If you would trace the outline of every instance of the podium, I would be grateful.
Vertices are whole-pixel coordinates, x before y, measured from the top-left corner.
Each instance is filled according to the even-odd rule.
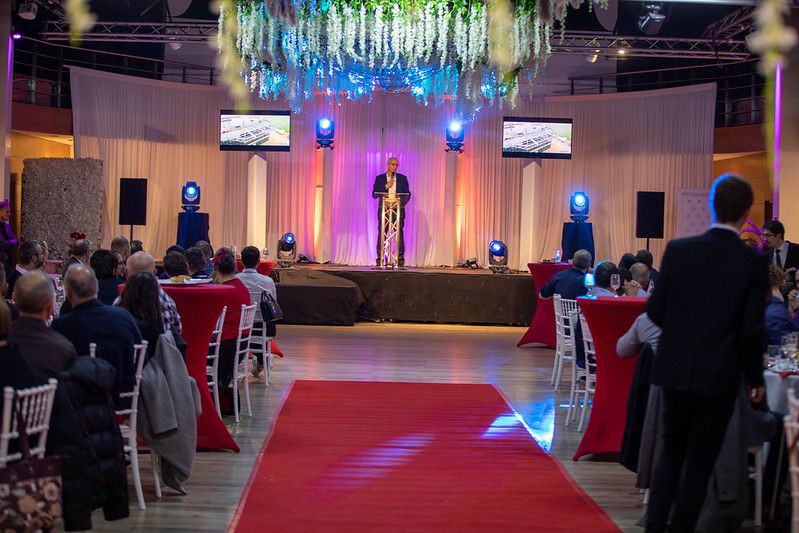
[[[187,211],[178,214],[178,226],[176,244],[186,248],[193,246],[197,241],[202,240],[209,242],[209,213],[191,212]]]
[[[378,193],[381,202],[379,222],[379,246],[377,262],[377,267],[383,269],[398,269],[400,239],[403,238],[400,234],[402,210],[407,193]]]

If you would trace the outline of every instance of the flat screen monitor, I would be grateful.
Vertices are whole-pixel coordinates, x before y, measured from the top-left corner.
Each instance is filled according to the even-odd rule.
[[[548,118],[503,117],[503,136],[502,153],[503,157],[534,158],[565,159],[571,159],[572,153],[572,119]]]
[[[220,150],[252,151],[290,151],[290,133],[291,119],[290,112],[281,110],[275,111],[253,110],[245,112],[238,112],[234,110],[221,110],[220,115]]]

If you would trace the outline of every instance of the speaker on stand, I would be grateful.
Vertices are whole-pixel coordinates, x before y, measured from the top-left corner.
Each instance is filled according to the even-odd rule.
[[[119,190],[119,225],[130,225],[130,240],[133,241],[133,225],[146,225],[147,211],[147,178],[121,178]]]
[[[662,239],[664,236],[664,212],[665,192],[637,191],[636,216],[636,230],[635,234],[636,238],[646,238],[646,249],[649,250],[649,238],[655,238]]]

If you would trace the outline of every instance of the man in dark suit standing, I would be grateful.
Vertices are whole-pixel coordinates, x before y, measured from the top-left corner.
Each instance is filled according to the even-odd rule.
[[[793,270],[794,272],[799,266],[799,245],[789,242],[784,239],[785,229],[783,224],[778,220],[771,220],[764,223],[762,235],[765,237],[768,248],[766,253],[769,263],[777,266],[781,268],[785,271]]]
[[[401,194],[400,199],[400,214],[398,238],[397,244],[398,266],[404,267],[404,239],[405,205],[410,201],[411,195],[407,177],[396,172],[398,165],[398,159],[393,157],[388,160],[386,173],[376,176],[373,188],[373,198],[379,198],[377,214],[378,220],[377,266],[380,266],[382,254],[380,234],[381,216],[383,199],[385,194]]]
[[[712,186],[710,200],[714,223],[709,231],[700,236],[670,241],[662,258],[660,278],[647,304],[647,312],[652,322],[663,329],[651,372],[651,383],[662,387],[664,402],[664,445],[655,467],[647,516],[646,531],[665,531],[672,507],[670,531],[693,531],[706,495],[709,476],[719,453],[741,384],[742,375],[751,392],[752,403],[761,403],[764,394],[763,365],[764,312],[768,283],[766,258],[739,240],[739,231],[749,214],[753,199],[752,187],[742,178],[727,174],[718,178]]]

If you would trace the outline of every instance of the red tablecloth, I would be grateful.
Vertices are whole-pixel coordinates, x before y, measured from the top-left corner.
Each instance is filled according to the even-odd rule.
[[[534,316],[528,329],[516,345],[521,346],[533,342],[545,344],[555,349],[556,343],[556,338],[553,299],[543,299],[538,296],[540,290],[557,272],[570,268],[570,263],[528,263],[528,268],[533,278],[537,301]]]
[[[276,261],[268,260],[261,260],[256,268],[257,272],[266,276],[269,276],[276,265]],[[237,271],[240,272],[244,269],[243,263],[239,260],[237,260]]]
[[[618,357],[616,350],[616,343],[621,336],[628,331],[634,320],[645,310],[646,298],[628,298],[600,297],[596,299],[578,298],[578,306],[585,317],[594,340],[597,361],[596,388],[587,428],[573,459],[577,460],[584,455],[613,452],[620,453],[626,418],[626,405],[637,362],[638,356],[625,359]]]
[[[174,300],[182,322],[182,335],[188,345],[187,362],[188,373],[196,380],[200,393],[202,405],[202,413],[197,422],[197,448],[203,450],[211,450],[228,449],[238,452],[239,448],[225,426],[217,412],[207,386],[206,369],[206,358],[211,335],[217,319],[223,308],[234,293],[235,289],[227,285],[206,284],[200,285],[171,285],[165,284],[161,286]]]

